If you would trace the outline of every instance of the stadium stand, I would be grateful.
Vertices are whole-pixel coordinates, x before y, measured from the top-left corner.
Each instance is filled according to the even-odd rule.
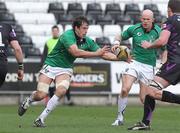
[[[24,30],[27,34],[27,35],[31,36],[38,35],[44,36],[42,35],[46,36],[50,36],[51,34],[51,27],[54,25],[50,24],[42,24],[38,25],[30,24],[24,24],[22,25]]]
[[[22,36],[18,36],[18,40],[19,42],[22,46],[23,47],[33,47],[33,43],[31,37],[27,36],[28,35],[24,35]]]
[[[31,35],[32,41],[34,45],[34,47],[39,48],[42,54],[44,46],[46,41],[50,38],[50,36],[38,35],[32,35],[32,37]]]
[[[120,25],[104,25],[103,34],[104,37],[108,37],[110,41],[111,45],[113,43],[115,35],[120,34],[121,33],[121,29]]]
[[[131,3],[130,4],[126,4],[125,7],[124,13],[125,15],[129,15],[131,18],[132,20],[133,18],[133,22],[136,18],[136,16],[140,16],[140,9],[138,5],[139,4]]]
[[[111,43],[108,37],[97,37],[95,41],[101,46],[99,47],[102,47],[106,45],[111,45]]]
[[[81,3],[69,3],[68,6],[67,10],[67,14],[71,14],[74,18],[77,16],[84,15],[84,13]]]
[[[72,24],[73,19],[74,19],[73,15],[69,14],[65,14],[63,15],[58,15],[58,19],[57,22],[58,24],[62,24],[64,26],[67,24]]]
[[[110,3],[106,4],[106,5],[104,13],[107,14],[111,15],[111,16],[113,19],[117,16],[123,13],[122,12],[122,11],[119,4],[117,3]]]
[[[109,15],[103,15],[105,16],[100,15],[98,16],[95,23],[101,25],[103,27],[105,25],[109,24],[113,24],[114,22],[111,16],[112,15],[107,14]]]
[[[100,37],[104,36],[103,35],[103,31],[101,25],[90,25],[87,33],[87,36],[89,36],[93,38],[95,41],[95,38]]]
[[[39,49],[34,47],[30,48],[28,48],[25,54],[25,58],[29,58],[32,57],[36,58],[41,56],[41,53]]]
[[[96,21],[98,17],[99,16],[103,15],[103,11],[101,5],[98,3],[90,3],[88,4],[87,5],[86,14],[87,16],[92,18],[92,20],[93,18],[95,22]]]
[[[159,25],[160,27],[164,21],[165,22],[167,18],[166,17],[166,16],[159,14],[160,15],[156,15],[155,18],[155,23]]]
[[[51,2],[50,4],[49,2],[48,13],[53,13],[55,16],[58,21],[59,14],[60,16],[61,14],[61,16],[65,14],[65,11],[63,6],[62,3],[58,2]]]
[[[35,7],[34,2],[6,2],[7,8],[10,9],[11,12],[22,13],[31,13],[35,12],[38,13],[38,12],[42,13],[46,13],[48,8],[49,4],[48,2],[36,2],[36,6]]]
[[[16,22],[15,18],[13,14],[8,12],[1,12],[0,15],[0,22],[4,23],[8,23],[12,25],[14,25]]]
[[[72,29],[72,25],[68,24],[66,26],[65,24],[64,31],[71,29]]]
[[[114,33],[121,32],[121,28],[122,29],[128,25],[131,25],[140,22],[140,12],[144,9],[151,9],[155,14],[156,20],[155,22],[159,24],[165,19],[166,11],[162,10],[158,10],[161,8],[166,9],[167,0],[112,0],[66,0],[1,0],[0,5],[0,21],[4,22],[8,22],[14,26],[18,36],[22,36],[22,37],[26,36],[30,37],[32,41],[33,47],[38,48],[42,51],[44,43],[49,37],[51,33],[51,25],[58,24],[61,28],[61,32],[71,28],[72,21],[76,16],[81,15],[86,15],[90,23],[88,34],[94,39],[104,37],[108,37],[112,44]],[[106,28],[109,26],[112,32]]]
[[[4,2],[0,2],[0,13],[3,13],[8,11],[5,3]]]
[[[133,21],[129,15],[118,15],[118,16],[114,18],[115,24],[117,24],[121,26],[122,28],[124,25],[131,24],[132,24],[134,20]]]

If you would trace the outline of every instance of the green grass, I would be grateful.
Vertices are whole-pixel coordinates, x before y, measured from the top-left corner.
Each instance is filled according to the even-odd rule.
[[[126,112],[126,118],[125,125],[120,127],[112,127],[111,124],[115,118],[117,110],[117,106],[102,106],[98,107],[94,106],[75,106],[71,107],[65,106],[58,106],[49,116],[46,121],[47,128],[36,128],[32,126],[32,123],[43,109],[43,106],[35,106],[31,107],[23,117],[19,117],[17,114],[17,106],[0,106],[0,133],[124,133],[135,132],[133,131],[128,131],[126,127],[130,126],[136,122],[141,119],[143,107],[141,106],[132,106],[128,105]],[[145,132],[158,133],[176,133],[180,132],[180,106],[158,106],[154,113],[152,125],[152,130]],[[144,132],[142,131],[134,131],[137,132]],[[21,128],[18,126],[21,125]]]

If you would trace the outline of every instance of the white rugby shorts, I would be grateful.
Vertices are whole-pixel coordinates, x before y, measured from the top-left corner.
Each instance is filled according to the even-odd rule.
[[[132,76],[136,78],[137,78],[137,82],[140,81],[146,84],[148,84],[150,80],[152,80],[154,76],[155,73],[154,68],[153,66],[147,64],[141,63],[137,61],[133,60],[127,67],[123,73],[123,74],[127,74]]]
[[[48,65],[44,65],[40,71],[40,73],[44,74],[45,75],[50,78],[55,79],[55,77],[59,75],[66,74],[70,75],[70,77],[71,77],[73,73],[73,69],[69,68],[64,68],[56,67],[52,67]]]

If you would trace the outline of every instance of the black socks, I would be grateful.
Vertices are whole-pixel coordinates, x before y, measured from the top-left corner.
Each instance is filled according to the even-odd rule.
[[[142,122],[146,125],[149,125],[151,120],[152,114],[153,110],[154,112],[155,104],[155,98],[154,100],[151,96],[147,95],[146,94],[144,105],[144,114]]]
[[[180,96],[179,96],[167,91],[163,91],[162,96],[161,102],[162,101],[171,103],[175,103],[180,104]]]

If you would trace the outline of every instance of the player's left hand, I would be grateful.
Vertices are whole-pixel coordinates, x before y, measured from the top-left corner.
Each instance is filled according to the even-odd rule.
[[[150,42],[144,41],[143,41],[141,46],[145,49],[148,49],[152,44]]]
[[[24,75],[24,70],[18,70],[17,75],[18,75],[17,79],[18,77],[18,80],[22,80]]]

